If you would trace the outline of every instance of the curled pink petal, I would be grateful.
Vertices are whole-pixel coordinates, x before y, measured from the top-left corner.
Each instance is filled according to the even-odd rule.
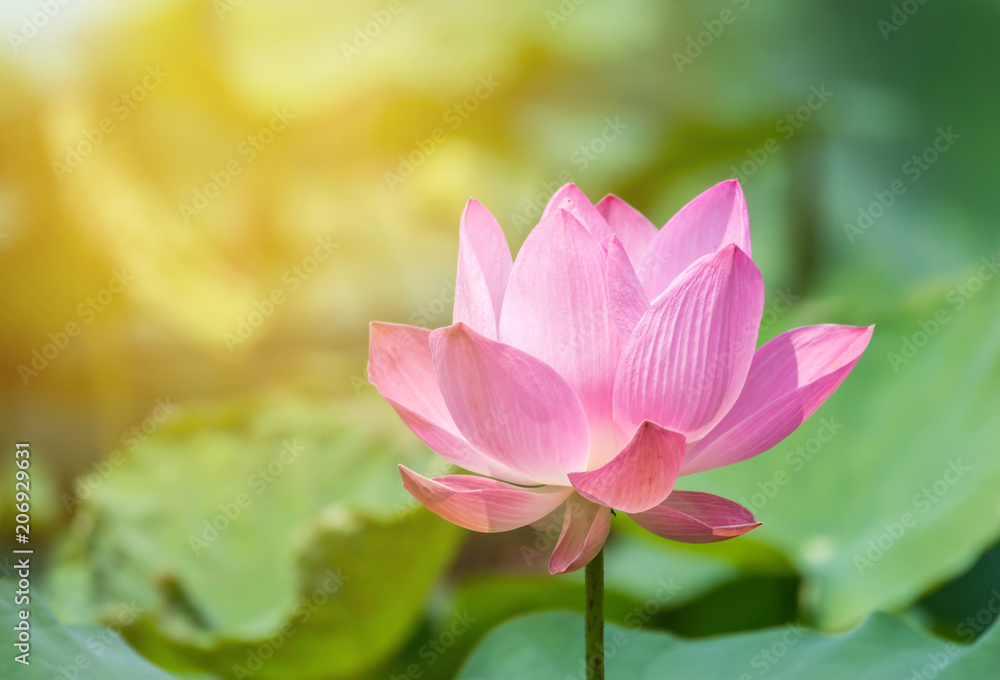
[[[684,475],[745,460],[773,447],[799,427],[836,389],[851,371],[867,346],[874,328],[828,325],[819,325],[794,329],[778,336],[759,349],[755,354],[740,397],[720,423],[692,448],[682,469]]]
[[[645,512],[629,514],[637,523],[652,533],[671,540],[688,543],[708,543],[729,539],[743,534],[761,525],[754,518],[751,512],[739,504],[727,499],[707,493],[674,490],[662,504]]]
[[[370,326],[370,341],[368,370],[369,380],[396,411],[404,422],[422,442],[443,458],[457,466],[478,473],[519,484],[535,484],[532,480],[478,450],[463,438],[447,408],[439,386],[429,344],[430,331],[423,328],[385,323],[373,322]]]
[[[521,527],[537,521],[556,509],[572,493],[571,489],[563,487],[547,487],[525,488],[486,478],[467,475],[448,476],[431,479],[422,476],[400,465],[404,486],[410,494],[431,511],[446,520],[469,530],[488,533],[507,531]]]
[[[632,265],[637,266],[644,251],[649,244],[658,233],[657,228],[644,216],[638,211],[619,197],[609,194],[602,199],[595,207],[600,214],[604,217],[611,230],[622,243]]]
[[[541,217],[540,222],[555,214],[560,210],[565,210],[574,216],[599,242],[612,235],[612,231],[602,215],[597,210],[583,192],[578,189],[575,184],[570,183],[561,187],[551,198],[545,208]]]
[[[554,369],[538,359],[514,347],[485,338],[462,323],[431,332],[430,346],[443,398],[458,429],[470,443],[494,459],[538,483],[568,485],[567,472],[585,468],[589,452],[589,435],[585,411],[573,389]]]
[[[709,189],[688,203],[659,231],[646,248],[636,269],[650,300],[654,300],[689,266],[701,257],[715,252],[727,244],[733,243],[748,255],[752,255],[747,207],[742,190],[737,180],[728,180]]]
[[[644,420],[651,420],[666,428],[682,433],[691,441],[699,439],[720,421],[740,395],[753,355],[764,302],[763,284],[760,273],[749,257],[731,243],[712,255],[701,259],[681,276],[653,304],[634,329],[620,361],[614,388],[614,416],[618,425],[628,431]]]
[[[610,530],[611,509],[607,507],[592,503],[577,495],[573,495],[567,500],[561,533],[549,562],[549,571],[553,574],[567,573],[585,566],[594,558],[604,545]]]
[[[607,255],[596,238],[584,228],[574,216],[564,210],[559,210],[543,219],[527,238],[518,255],[511,272],[500,320],[500,340],[536,357],[555,369],[572,387],[582,404],[590,426],[592,450],[608,459],[617,451],[612,420],[612,390],[621,344],[609,313],[605,270]]]
[[[502,230],[494,217],[476,199],[470,199],[461,217],[459,236],[459,251],[453,321],[466,323],[479,333],[491,339],[497,339],[497,328],[503,299],[512,263],[511,255]]]
[[[645,511],[661,503],[672,491],[685,455],[685,438],[681,435],[661,427],[649,421],[643,421],[630,441],[614,459],[597,470],[570,473],[569,478],[572,485],[583,497],[595,503],[608,506],[629,513]]]

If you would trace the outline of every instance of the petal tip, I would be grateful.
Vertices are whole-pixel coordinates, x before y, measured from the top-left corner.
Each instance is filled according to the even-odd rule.
[[[733,538],[745,534],[754,529],[762,525],[762,522],[755,521],[740,525],[713,527],[712,533],[716,536],[726,538]]]

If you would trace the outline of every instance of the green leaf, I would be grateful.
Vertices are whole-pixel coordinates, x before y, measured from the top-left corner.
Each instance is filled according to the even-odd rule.
[[[0,677],[30,680],[49,680],[53,678],[67,678],[111,680],[171,680],[172,676],[157,668],[141,657],[112,629],[86,626],[66,626],[60,623],[33,593],[28,603],[14,605],[17,588],[16,581],[4,579],[0,581],[0,618],[3,622],[3,653],[0,657]],[[29,612],[26,621],[29,649],[18,649],[14,645],[19,643],[19,632],[13,629],[23,620],[20,615],[21,611]],[[26,652],[27,666],[15,659]]]
[[[783,551],[804,577],[802,598],[807,614],[823,629],[842,629],[855,625],[876,609],[902,609],[938,585],[965,571],[1000,534],[1000,508],[996,490],[1000,485],[1000,428],[995,417],[1000,410],[1000,319],[996,313],[1000,299],[996,281],[978,281],[978,292],[967,298],[952,286],[968,281],[965,276],[949,285],[930,287],[888,309],[871,306],[850,315],[832,305],[801,305],[783,321],[793,326],[828,321],[877,325],[871,345],[853,372],[825,406],[778,447],[751,460],[682,480],[686,486],[727,496],[749,507],[764,525],[750,536]]]
[[[77,516],[69,539],[63,544],[51,581],[52,599],[68,614],[84,620],[101,620],[116,602],[134,600],[144,613],[124,632],[140,650],[170,669],[205,670],[227,677],[245,668],[257,679],[335,677],[360,673],[400,647],[419,623],[428,589],[453,557],[462,532],[418,507],[401,487],[396,466],[401,462],[428,469],[429,452],[385,420],[392,412],[384,405],[367,399],[346,403],[270,402],[210,408],[179,414],[147,441],[101,486]]]
[[[877,614],[852,633],[830,638],[795,624],[753,633],[700,640],[684,640],[667,634],[609,624],[604,631],[608,680],[704,680],[708,678],[751,680],[765,675],[772,680],[843,680],[848,677],[869,680],[897,680],[914,677],[944,680],[995,680],[1000,669],[1000,629],[995,628],[974,646],[967,647],[933,638],[888,615]],[[523,680],[569,680],[584,677],[583,654],[583,616],[572,612],[546,612],[515,618],[490,633],[470,655],[458,676],[458,680],[484,680],[516,678]]]

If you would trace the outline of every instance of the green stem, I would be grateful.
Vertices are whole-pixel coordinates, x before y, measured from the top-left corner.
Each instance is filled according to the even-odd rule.
[[[585,644],[586,680],[605,680],[604,655],[604,568],[603,548],[585,568],[585,584],[586,598],[585,621]]]

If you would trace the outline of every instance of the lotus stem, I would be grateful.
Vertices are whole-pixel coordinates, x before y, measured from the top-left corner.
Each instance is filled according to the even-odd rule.
[[[586,598],[585,621],[585,654],[586,680],[604,680],[605,676],[604,635],[604,565],[602,549],[585,568],[585,590]]]

